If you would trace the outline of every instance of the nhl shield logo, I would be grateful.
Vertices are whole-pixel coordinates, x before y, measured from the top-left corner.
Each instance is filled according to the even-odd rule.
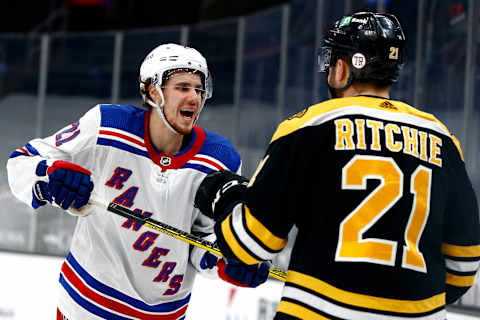
[[[163,166],[169,166],[171,165],[171,161],[172,161],[170,157],[164,156],[162,156],[160,160],[160,164]]]

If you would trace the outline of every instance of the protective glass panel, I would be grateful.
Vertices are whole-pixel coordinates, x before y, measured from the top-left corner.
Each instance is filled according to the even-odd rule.
[[[240,103],[239,126],[239,147],[244,148],[244,172],[251,175],[264,153],[270,139],[279,122],[278,107],[278,94],[280,54],[282,22],[282,7],[250,15],[245,18],[245,39],[243,55],[243,65],[242,72],[243,76]]]
[[[472,78],[473,84],[473,100],[472,102],[473,108],[471,116],[467,119],[468,123],[467,125],[468,131],[468,144],[465,146],[466,150],[466,158],[467,168],[471,176],[472,182],[477,193],[478,202],[480,203],[480,125],[480,81],[477,80],[480,78],[480,38],[477,34],[475,41],[475,49],[476,55],[473,60],[474,65],[473,67],[474,73]],[[477,19],[476,25],[474,28],[476,31],[480,27]],[[480,298],[480,289],[479,287],[478,297]]]
[[[452,1],[428,1],[425,8],[425,19],[424,26],[426,38],[422,41],[424,57],[423,81],[423,87],[417,89],[421,90],[420,100],[424,106],[423,110],[432,113],[448,127],[450,131],[458,138],[463,146],[464,97],[465,77],[465,66],[467,30],[467,15],[459,19],[453,19],[449,15],[449,8]],[[428,30],[437,30],[430,33]]]
[[[291,34],[290,39],[296,39],[296,34],[292,30],[304,30],[305,39],[300,43],[305,46],[301,49],[309,53],[303,53],[314,57],[308,60],[308,71],[304,66],[305,78],[305,82],[312,81],[311,103],[309,99],[308,91],[304,93],[305,107],[328,99],[328,90],[326,80],[326,73],[319,72],[317,61],[318,50],[316,53],[315,48],[321,47],[326,30],[334,24],[334,22],[344,16],[348,6],[346,1],[312,1],[308,1],[308,7],[302,13],[301,17],[295,18],[294,13],[302,9],[301,4],[292,6]],[[316,23],[313,23],[306,28],[303,22],[303,17],[308,18]],[[292,53],[293,49],[289,45],[289,58],[297,53]],[[307,47],[309,36],[312,40],[311,48]],[[289,74],[295,71],[295,65],[290,65],[291,70]],[[313,69],[313,74],[310,79],[309,73]],[[296,112],[301,111],[296,108]]]
[[[228,138],[233,142],[235,133],[234,99],[235,76],[237,45],[238,19],[233,19],[195,25],[191,27],[190,31],[188,44],[201,52],[206,58],[213,82],[213,95],[211,99],[206,101],[206,105],[200,116],[198,124],[204,128],[218,133]]]
[[[347,14],[354,12],[368,11],[375,12],[377,11],[377,2],[380,1],[385,1],[383,0],[357,0],[353,1],[349,1],[350,3],[350,8],[346,7]],[[384,2],[388,2],[390,1],[386,1]]]
[[[467,170],[470,175],[474,189],[477,193],[477,202],[480,203],[480,125],[479,127],[480,119],[480,81],[477,80],[480,78],[480,38],[478,33],[474,32],[475,37],[474,44],[474,51],[475,55],[473,59],[474,66],[473,67],[474,72],[472,77],[473,85],[473,100],[472,98],[473,109],[471,115],[467,120],[468,122],[467,126],[468,130],[467,132],[468,142],[466,146],[465,160],[467,164]],[[469,301],[464,301],[464,305],[473,306],[480,309],[480,274],[477,273],[477,278],[474,286],[468,293]],[[477,17],[475,20],[474,30],[479,30],[480,24],[477,12]]]
[[[48,95],[73,96],[88,96],[105,99],[109,99],[111,95],[111,88],[113,61],[114,36],[110,33],[95,35],[89,34],[83,34],[52,37],[50,45],[49,73],[48,90]]]
[[[480,130],[479,126],[480,116],[480,83],[478,79],[480,75],[480,38],[477,31],[479,26],[479,5],[475,3],[476,9],[473,20],[473,43],[471,48],[468,44],[468,31],[471,27],[469,19],[472,1],[456,0],[449,0],[443,9],[444,19],[448,18],[448,25],[443,27],[448,33],[443,40],[444,62],[444,68],[451,64],[452,71],[447,75],[453,78],[444,79],[447,84],[448,92],[454,96],[446,98],[451,102],[451,107],[448,112],[449,118],[445,120],[460,124],[453,133],[461,138],[461,143],[464,154],[466,167],[477,195],[477,200],[480,204]],[[480,276],[477,272],[477,277],[474,285],[456,304],[469,308],[480,308]],[[463,108],[470,109],[467,114],[463,113]],[[470,54],[474,55],[472,60],[468,59]]]
[[[113,61],[114,34],[102,34],[97,36],[89,34],[73,35],[52,37],[50,41],[47,81],[47,92],[43,114],[42,130],[39,137],[45,137],[53,134],[62,128],[76,121],[93,106],[100,103],[110,103]]]
[[[21,203],[11,194],[8,184],[5,164],[11,153],[16,149],[24,146],[27,141],[35,136],[39,126],[38,121],[36,96],[38,88],[39,59],[40,55],[40,37],[29,38],[20,36],[0,36],[0,108],[2,112],[0,119],[0,134],[2,138],[0,145],[0,156],[4,165],[0,166],[0,221],[0,249],[19,251],[30,251],[30,227],[35,228],[32,211],[27,205]]]
[[[399,2],[393,1],[386,1],[385,8],[386,12],[394,14],[400,22],[406,38],[406,59],[405,64],[400,74],[398,81],[393,85],[391,93],[391,98],[401,100],[413,105],[414,104],[415,88],[415,78],[416,74],[415,70],[416,54],[416,46],[417,32],[418,28],[417,23],[418,1]],[[414,106],[422,110],[423,106],[424,105]]]
[[[282,116],[283,119],[292,115],[311,105],[317,103],[316,97],[320,96],[318,89],[313,88],[319,84],[319,79],[323,79],[324,74],[318,73],[317,55],[316,48],[321,44],[319,42],[321,30],[316,30],[317,26],[316,20],[318,13],[324,8],[318,8],[320,1],[307,1],[303,2],[293,2],[290,8],[289,26],[288,31],[287,64],[286,86],[284,94],[285,100],[285,105]],[[304,23],[309,20],[312,23]]]

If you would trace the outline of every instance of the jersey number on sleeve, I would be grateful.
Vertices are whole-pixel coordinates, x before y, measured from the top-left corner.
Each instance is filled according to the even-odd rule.
[[[403,195],[404,174],[392,158],[384,157],[356,155],[345,165],[342,171],[342,189],[353,190],[365,190],[367,186],[367,179],[380,180],[379,186],[372,192],[341,222],[339,229],[339,237],[336,252],[336,261],[367,262],[394,266],[397,247],[397,242],[384,239],[370,238],[363,238],[363,234],[377,222]],[[426,273],[427,269],[423,256],[419,249],[419,242],[429,214],[430,204],[431,178],[432,173],[430,168],[419,165],[410,177],[410,192],[415,196],[404,235],[406,245],[403,246],[402,267],[413,270]]]
[[[73,123],[72,122],[71,127],[67,128],[60,132],[55,136],[56,144],[57,147],[61,145],[66,142],[73,140],[80,132],[79,125],[79,121],[77,121]]]

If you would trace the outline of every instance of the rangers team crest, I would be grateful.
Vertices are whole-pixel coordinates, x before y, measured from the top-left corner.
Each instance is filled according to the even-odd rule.
[[[172,161],[172,159],[171,158],[166,156],[162,156],[160,160],[160,163],[161,165],[167,167],[165,166],[170,166]]]

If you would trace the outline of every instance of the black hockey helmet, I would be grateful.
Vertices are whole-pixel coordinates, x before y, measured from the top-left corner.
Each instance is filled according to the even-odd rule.
[[[361,12],[343,17],[327,30],[323,45],[320,50],[318,57],[320,72],[328,72],[329,66],[334,66],[338,58],[346,59],[351,69],[351,78],[348,82],[347,87],[355,80],[368,80],[391,84],[396,81],[405,62],[405,37],[398,19],[392,14],[365,12]]]

